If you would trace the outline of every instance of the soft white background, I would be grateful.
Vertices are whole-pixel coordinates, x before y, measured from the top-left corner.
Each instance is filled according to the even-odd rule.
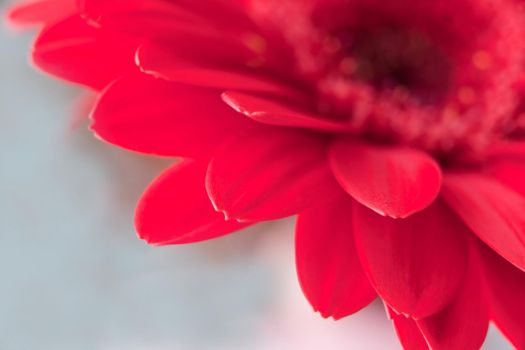
[[[72,127],[72,112],[78,91],[31,69],[28,64],[29,34],[9,33],[2,27],[0,37],[0,350],[82,350],[247,349],[262,350],[285,349],[400,349],[380,304],[376,303],[358,315],[341,321],[324,320],[313,312],[304,299],[296,282],[293,261],[293,224],[290,220],[270,224],[215,241],[196,245],[159,248],[148,247],[134,235],[132,220],[134,203],[147,183],[171,162],[128,153],[95,140],[88,131],[85,123],[76,128]],[[494,333],[489,339],[485,349],[505,349]]]

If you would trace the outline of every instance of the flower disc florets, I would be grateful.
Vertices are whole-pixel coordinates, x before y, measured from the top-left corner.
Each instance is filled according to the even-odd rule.
[[[516,131],[520,124],[519,102],[522,95],[520,86],[524,70],[524,55],[525,19],[522,6],[512,1],[476,0],[463,0],[458,2],[401,0],[391,1],[365,0],[294,2],[286,5],[286,10],[277,11],[274,6],[283,7],[282,3],[265,2],[254,7],[261,13],[268,11],[286,16],[286,21],[278,17],[275,21],[294,50],[300,71],[317,91],[319,112],[330,118],[347,120],[350,132],[358,132],[377,141],[401,143],[424,148],[439,156],[478,155],[491,143]]]

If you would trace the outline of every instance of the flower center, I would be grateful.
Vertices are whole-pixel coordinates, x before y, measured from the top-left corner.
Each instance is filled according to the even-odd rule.
[[[341,31],[333,37],[333,45],[340,45],[339,54],[336,60],[338,74],[349,80],[362,82],[373,86],[376,91],[392,91],[398,94],[409,94],[423,104],[437,104],[443,101],[450,87],[452,68],[447,56],[426,37],[420,33],[402,28],[390,27],[380,28],[360,31],[353,39],[351,32]]]
[[[480,155],[491,144],[523,127],[525,104],[520,103],[524,96],[525,58],[525,18],[522,3],[514,0],[450,0],[430,1],[408,0],[252,0],[260,18],[267,24],[275,25],[294,51],[299,74],[317,93],[317,113],[326,117],[341,120],[349,124],[349,132],[381,142],[394,142],[422,148],[439,156],[447,157],[470,153]]]

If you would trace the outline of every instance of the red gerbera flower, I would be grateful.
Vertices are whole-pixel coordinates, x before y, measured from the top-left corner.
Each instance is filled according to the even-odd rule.
[[[322,0],[256,0],[244,1],[142,0],[46,0],[21,7],[13,12],[12,19],[46,23],[34,45],[33,59],[39,67],[52,74],[101,91],[92,115],[94,132],[103,139],[119,146],[144,153],[187,158],[158,177],[141,198],[135,218],[140,237],[156,245],[189,243],[221,236],[257,222],[298,215],[296,238],[297,269],[302,289],[313,307],[325,317],[341,318],[362,309],[379,295],[385,303],[405,349],[476,349],[481,346],[491,319],[517,348],[525,350],[525,151],[524,132],[525,12],[519,0]]]

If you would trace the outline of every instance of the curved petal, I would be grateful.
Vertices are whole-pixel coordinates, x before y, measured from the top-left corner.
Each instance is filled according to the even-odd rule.
[[[381,216],[360,205],[355,206],[354,215],[355,233],[358,251],[365,270],[373,286],[386,303],[397,312],[416,318],[427,317],[443,309],[453,298],[463,277],[466,263],[466,247],[464,241],[464,234],[467,229],[444,204],[439,201],[429,208],[406,219],[393,219]]]
[[[204,188],[205,173],[207,167],[206,163],[186,161],[168,169],[151,184],[140,199],[136,212],[135,222],[139,236],[150,244],[159,245],[193,243],[218,237],[244,228],[248,224],[242,224],[235,221],[225,221],[222,215],[214,210]]]
[[[428,207],[435,199],[440,192],[442,176],[439,165],[427,154],[413,149],[401,147],[385,147],[365,144],[358,141],[346,139],[340,139],[335,141],[330,150],[330,163],[337,179],[343,188],[359,202],[382,215],[397,218],[405,218]]]
[[[484,245],[480,244],[480,249],[486,277],[488,281],[491,311],[491,316],[497,326],[511,343],[518,349],[525,349],[525,333],[524,329],[525,321],[525,273],[511,265],[507,261]]]
[[[104,0],[77,0],[84,14],[93,20],[106,25],[111,24],[120,29],[129,27],[138,30],[143,27],[142,33],[153,34],[159,36],[169,37],[173,33],[165,30],[171,28],[169,24],[177,25],[177,21],[182,19],[194,22],[199,25],[213,25],[219,28],[229,29],[236,28],[253,28],[254,24],[243,9],[240,1],[208,0],[204,2],[189,0],[168,1],[164,0],[114,0],[110,1]],[[128,20],[120,23],[119,20]]]
[[[274,99],[237,92],[230,91],[223,94],[223,100],[234,109],[252,119],[262,123],[281,126],[289,126],[330,131],[343,131],[349,129],[345,124],[321,118],[321,116],[313,115],[305,111],[301,111],[285,105]]]
[[[145,153],[167,156],[208,157],[216,147],[228,137],[249,130],[255,123],[241,117],[225,105],[215,91],[162,81],[145,75],[136,75],[118,80],[104,91],[92,114],[93,123],[92,128],[102,139],[124,148]]]
[[[334,193],[340,194],[341,192],[328,167],[325,156],[326,142],[314,134],[309,134],[291,130],[283,130],[275,128],[265,128],[255,132],[240,136],[225,144],[212,158],[208,171],[206,184],[208,193],[216,209],[224,213],[227,217],[239,220],[270,220],[293,215],[304,210],[324,198],[329,198]]]
[[[521,160],[506,157],[498,159],[492,160],[487,166],[489,174],[504,184],[508,187],[524,196],[525,196],[525,181],[522,180],[525,178],[525,156]]]
[[[44,71],[61,78],[76,83],[83,84],[98,90],[103,88],[112,81],[126,72],[132,72],[137,70],[134,61],[134,56],[136,45],[134,40],[123,36],[119,36],[109,31],[103,31],[87,24],[79,14],[68,18],[42,31],[34,43],[32,58],[35,64]]]
[[[521,195],[497,181],[485,175],[474,173],[450,173],[445,175],[443,190],[443,196],[447,203],[480,238],[497,252],[519,268],[525,271],[525,218],[523,214],[525,210],[525,198]]]
[[[462,285],[455,299],[443,310],[437,314],[427,318],[416,321],[423,335],[427,340],[433,350],[476,350],[480,349],[484,342],[488,330],[490,318],[489,315],[489,305],[487,302],[484,283],[481,278],[480,273],[479,261],[476,254],[471,254],[468,268],[465,275]]]
[[[41,0],[22,4],[15,6],[9,10],[7,15],[9,20],[16,25],[30,25],[43,23],[48,24],[72,15],[77,12],[77,5],[75,0]]]
[[[164,0],[150,0],[146,1],[140,0],[113,0],[109,1],[105,0],[75,0],[79,5],[79,7],[85,15],[89,16],[89,18],[93,20],[98,19],[109,14],[132,12],[151,13],[162,12],[175,15],[181,8],[174,3],[167,2]]]
[[[411,350],[428,350],[430,349],[417,324],[412,318],[401,315],[392,310],[387,307],[387,311],[392,321],[398,338],[400,342],[404,349]]]
[[[228,31],[223,27],[217,28],[208,21],[181,20],[163,12],[155,14],[135,12],[121,13],[103,17],[100,26],[111,29],[136,37],[149,39],[137,54],[138,61],[142,64],[155,64],[155,68],[173,68],[173,63],[185,60],[189,61],[194,65],[199,65],[225,68],[227,67],[246,68],[250,67],[250,63],[260,63],[256,60],[262,58],[260,53],[254,50],[242,40],[245,35],[248,39],[250,35],[249,31],[234,34]]]
[[[300,213],[297,220],[295,244],[296,248],[296,264],[298,276],[303,292],[315,310],[320,312],[323,317],[331,317],[338,319],[357,312],[373,301],[376,297],[375,291],[371,286],[363,270],[356,251],[351,217],[352,209],[352,199],[345,195],[343,197]]]
[[[502,158],[510,158],[514,157],[518,158],[525,159],[525,141],[502,141],[493,145],[489,150],[489,157],[493,159]]]
[[[222,67],[213,67],[208,60],[207,64],[200,64],[192,60],[187,60],[173,53],[167,52],[165,47],[148,43],[143,45],[137,50],[136,59],[141,71],[147,74],[167,80],[187,84],[223,90],[237,90],[252,91],[282,95],[290,95],[294,91],[283,83],[276,80],[272,80],[264,76],[241,70]]]

